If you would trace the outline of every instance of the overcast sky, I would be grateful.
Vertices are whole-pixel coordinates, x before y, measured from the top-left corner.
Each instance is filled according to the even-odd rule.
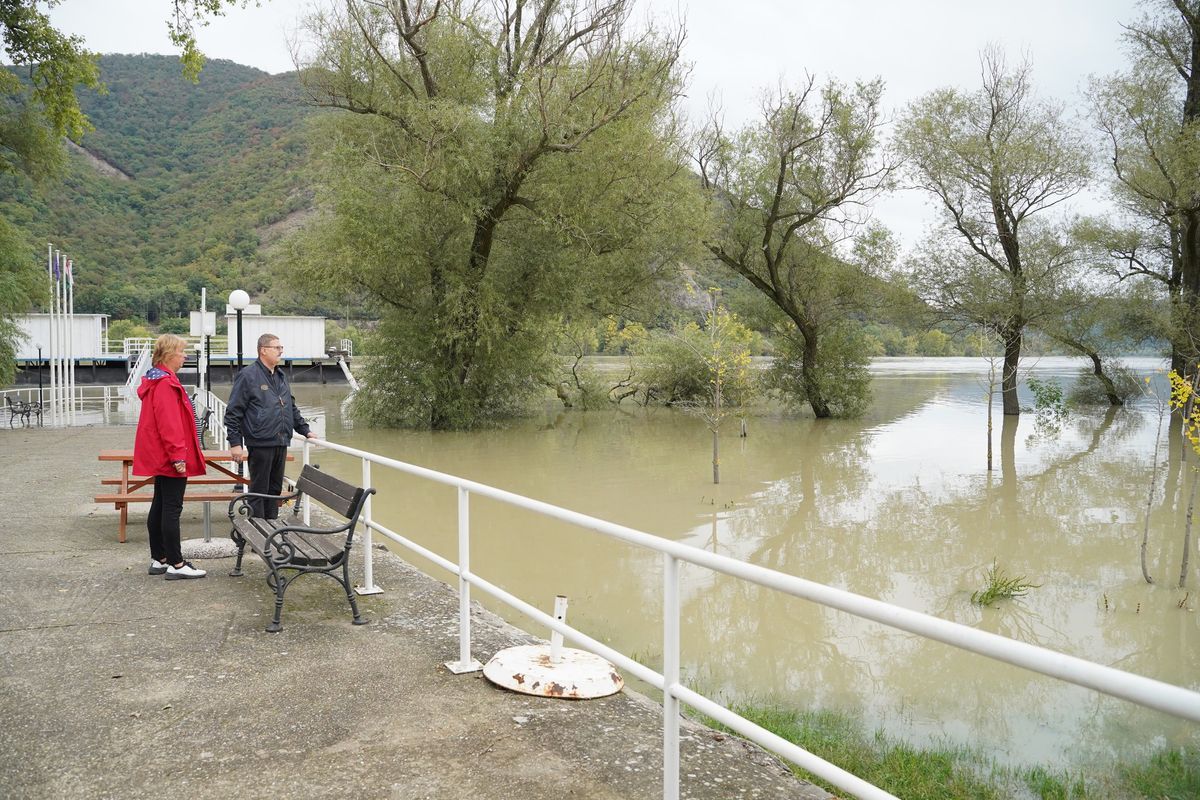
[[[974,88],[978,85],[978,52],[989,44],[999,44],[1014,61],[1024,54],[1031,60],[1038,92],[1074,104],[1089,74],[1107,74],[1124,66],[1120,24],[1140,17],[1138,0],[752,0],[640,0],[636,20],[650,13],[661,20],[684,19],[688,33],[685,55],[692,67],[687,110],[701,116],[711,94],[719,95],[728,123],[736,125],[755,115],[761,91],[780,82],[795,83],[807,72],[848,81],[879,76],[886,81],[885,105],[894,111],[933,88],[950,85]],[[314,0],[262,0],[261,8],[233,9],[198,32],[199,47],[211,58],[224,58],[275,73],[294,69],[289,46]],[[174,53],[165,33],[169,0],[65,0],[51,12],[51,19],[61,30],[82,35],[90,49],[103,53]],[[878,203],[876,216],[911,244],[930,217],[925,200],[903,195]]]

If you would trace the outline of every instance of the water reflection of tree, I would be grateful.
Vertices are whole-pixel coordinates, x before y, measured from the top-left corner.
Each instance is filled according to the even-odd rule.
[[[805,448],[788,475],[772,482],[727,522],[728,534],[732,539],[751,541],[753,546],[749,561],[778,570],[802,575],[810,572],[816,563],[833,563],[843,556],[844,541],[837,533],[848,517],[853,515],[862,487],[868,480],[869,438],[860,435],[856,426],[835,421],[825,421],[811,426],[805,439]]]
[[[1144,501],[1143,458],[1128,458],[1144,445],[1144,415],[1116,410],[1078,418],[1076,431],[1082,444],[1058,452],[1048,445],[1022,477],[1017,473],[1017,420],[1004,420],[1000,481],[985,478],[935,487],[907,486],[874,499],[865,493],[869,438],[819,456],[729,520],[728,528],[744,540],[759,535],[752,562],[1081,656],[1173,682],[1200,673],[1200,636],[1194,615],[1175,608],[1167,594],[1144,595],[1134,555],[1140,532],[1138,509]],[[1110,752],[1115,730],[1145,715],[1128,704],[1096,700],[1086,691],[868,623],[776,593],[720,580],[686,606],[686,617],[716,675],[733,676],[748,661],[755,662],[756,692],[767,688],[805,708],[862,698],[869,716],[896,725],[897,707],[929,703],[931,717],[916,726],[928,734],[938,731],[942,719],[965,721],[955,733],[970,741],[1010,741],[1009,747],[1028,753],[1028,737],[1065,756],[1071,740],[1090,753]],[[996,610],[975,608],[966,601],[973,583],[994,557],[1011,572],[1045,584],[1028,598]]]
[[[1151,676],[1200,675],[1200,631],[1195,614],[1175,608],[1176,595],[1141,583],[1135,557],[1148,472],[1142,416],[1120,412],[1114,418],[1081,415],[1069,444],[1044,443],[1032,456],[1018,452],[1016,427],[1000,436],[1008,453],[991,483],[980,473],[878,491],[872,444],[878,431],[919,410],[936,390],[963,385],[942,379],[881,381],[869,425],[766,417],[753,423],[750,439],[727,451],[727,481],[715,506],[698,502],[710,489],[703,424],[667,410],[639,411],[631,416],[570,412],[551,429],[477,432],[469,435],[395,435],[397,456],[665,536],[705,545],[717,511],[720,552],[789,573],[1038,643]],[[684,658],[702,683],[738,696],[774,693],[799,705],[859,710],[878,721],[911,719],[921,731],[945,730],[966,741],[1008,741],[1048,727],[1091,748],[1135,716],[1125,704],[1095,704],[1087,693],[955,650],[697,568],[684,567]],[[606,542],[601,537],[472,499],[473,564],[487,577],[542,605],[560,590],[572,595],[572,620],[627,652],[657,654],[661,635],[661,561],[655,554]],[[454,553],[453,492],[416,484],[392,487],[381,470],[377,517],[388,502],[401,530],[442,553]],[[967,597],[992,557],[1013,574],[1025,574],[1046,586],[996,614],[971,606]],[[1164,507],[1154,518],[1160,575],[1179,566],[1175,511]],[[380,451],[381,432],[363,433],[365,448]],[[1177,454],[1167,474],[1179,476]]]

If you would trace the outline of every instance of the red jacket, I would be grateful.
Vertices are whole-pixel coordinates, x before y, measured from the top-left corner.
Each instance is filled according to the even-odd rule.
[[[205,475],[206,467],[197,433],[193,408],[183,387],[174,373],[165,368],[155,367],[147,371],[138,389],[141,407],[135,438],[133,471],[135,475],[182,477],[173,466],[174,461],[186,461],[185,476]]]

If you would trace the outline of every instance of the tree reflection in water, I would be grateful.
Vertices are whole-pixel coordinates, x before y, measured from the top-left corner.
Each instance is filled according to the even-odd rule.
[[[1140,409],[1075,413],[1056,437],[1028,438],[1032,418],[1002,419],[998,471],[985,471],[984,410],[971,375],[924,374],[879,376],[875,405],[863,421],[824,421],[768,415],[750,419],[750,438],[725,443],[721,487],[712,487],[704,426],[669,409],[553,414],[502,430],[437,435],[364,429],[342,432],[332,418],[329,438],[500,487],[747,561],[1181,685],[1200,688],[1200,628],[1195,597],[1183,606],[1167,577],[1178,572],[1184,501],[1179,447],[1172,445],[1151,522],[1149,567],[1161,583],[1150,587],[1142,580],[1137,558],[1156,420]],[[941,737],[978,746],[999,761],[1084,765],[1092,758],[1134,757],[1151,745],[1196,740],[1195,726],[780,594],[685,565],[682,572],[685,672],[699,689],[733,700],[775,699],[799,707],[861,712],[866,722],[918,742]],[[661,653],[661,557],[523,511],[472,498],[472,565],[481,575],[544,607],[557,592],[570,595],[573,624],[654,666]],[[456,553],[453,491],[376,470],[376,515],[419,542],[449,557]],[[982,610],[968,601],[993,559],[1005,571],[1044,585],[1027,596]],[[358,465],[322,453],[321,466],[354,476]],[[490,603],[520,626],[529,621]]]

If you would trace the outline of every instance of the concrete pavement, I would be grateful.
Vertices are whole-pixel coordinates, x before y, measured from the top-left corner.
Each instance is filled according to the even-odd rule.
[[[358,599],[371,625],[353,627],[341,588],[325,578],[305,577],[289,589],[281,634],[263,632],[273,603],[261,561],[248,553],[245,578],[229,578],[230,560],[199,562],[210,574],[203,580],[169,582],[146,575],[145,505],[131,508],[128,544],[116,543],[116,511],[90,502],[110,466],[94,460],[98,450],[132,446],[133,428],[0,430],[0,795],[9,798],[529,798],[661,798],[661,706],[629,690],[606,699],[578,702],[533,698],[496,689],[478,674],[455,676],[441,665],[457,658],[457,598],[450,586],[420,574],[396,556],[383,554],[375,560],[376,580],[387,593]],[[828,798],[829,794],[796,779],[774,758],[752,745],[689,722],[683,729],[682,798]],[[473,654],[482,660],[503,647],[537,641],[481,608],[473,619]],[[200,506],[187,505],[184,514],[184,537],[201,535]]]

